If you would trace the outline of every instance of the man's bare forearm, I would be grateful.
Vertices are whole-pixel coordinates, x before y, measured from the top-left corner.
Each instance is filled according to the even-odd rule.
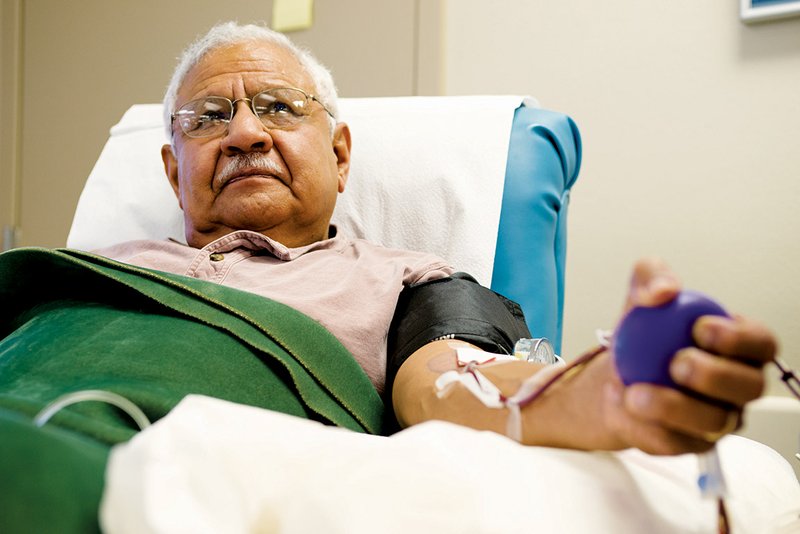
[[[440,398],[436,392],[434,381],[443,373],[457,368],[456,348],[471,346],[463,341],[435,341],[419,349],[405,362],[397,376],[393,391],[394,407],[401,425],[406,426],[433,419],[449,421],[482,430],[489,430],[506,435],[509,409],[488,407],[464,387],[457,385]],[[603,371],[604,364],[602,360],[591,364],[592,369],[587,369],[558,381],[543,395],[522,410],[522,444],[582,449],[615,449],[625,446],[606,431],[602,419],[602,403],[591,398],[601,387],[592,382],[599,382],[597,374],[609,375]],[[542,369],[541,365],[513,361],[480,365],[479,369],[507,398],[515,394],[525,380]]]

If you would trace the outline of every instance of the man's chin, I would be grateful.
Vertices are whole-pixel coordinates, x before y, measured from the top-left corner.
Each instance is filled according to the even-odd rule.
[[[226,186],[214,199],[212,209],[213,219],[216,223],[224,225],[232,222],[236,225],[251,223],[260,224],[259,219],[279,218],[290,215],[290,209],[295,200],[290,190],[278,180],[271,178],[269,179],[246,179]]]

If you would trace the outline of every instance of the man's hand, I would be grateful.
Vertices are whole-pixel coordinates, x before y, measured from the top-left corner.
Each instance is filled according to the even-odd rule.
[[[746,403],[759,397],[764,387],[763,366],[774,359],[777,349],[775,338],[765,327],[741,317],[730,318],[706,316],[696,322],[692,331],[697,347],[683,349],[675,356],[670,366],[670,373],[673,380],[682,387],[684,391],[647,384],[634,384],[626,388],[617,380],[610,380],[606,386],[606,423],[618,436],[623,443],[657,454],[705,451],[723,435],[732,431],[740,424],[742,410]],[[655,306],[670,301],[680,290],[680,285],[664,264],[656,260],[643,260],[636,264],[626,309],[635,306]]]

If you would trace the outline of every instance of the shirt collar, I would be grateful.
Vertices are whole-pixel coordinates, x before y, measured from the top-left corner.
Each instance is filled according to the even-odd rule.
[[[202,248],[202,250],[210,253],[227,253],[239,248],[243,248],[255,251],[263,251],[283,261],[292,261],[307,253],[317,250],[337,248],[341,243],[341,239],[337,234],[337,230],[334,225],[330,225],[329,238],[306,245],[293,248],[288,247],[277,241],[257,232],[246,230],[240,230],[232,232],[213,241]]]

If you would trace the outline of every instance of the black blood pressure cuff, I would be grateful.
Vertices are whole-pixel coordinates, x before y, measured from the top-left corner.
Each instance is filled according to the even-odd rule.
[[[389,332],[385,396],[387,407],[391,412],[391,394],[395,377],[402,364],[418,349],[430,342],[439,339],[461,339],[490,352],[511,354],[517,339],[531,337],[521,307],[516,303],[482,286],[473,278],[465,273],[456,273],[449,277],[409,286],[401,292]]]

